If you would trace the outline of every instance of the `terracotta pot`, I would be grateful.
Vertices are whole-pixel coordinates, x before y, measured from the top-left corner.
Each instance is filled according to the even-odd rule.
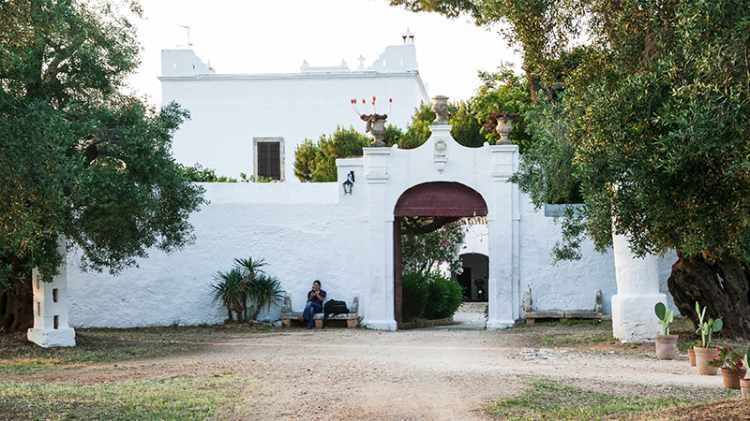
[[[719,356],[719,350],[713,347],[711,348],[694,347],[696,359],[696,367],[699,374],[704,375],[716,375],[718,371],[718,367],[710,365],[710,363],[715,360],[718,360]]]
[[[656,340],[656,353],[657,359],[664,360],[672,360],[676,358],[677,354],[677,347],[678,335],[657,335]]]
[[[733,369],[722,367],[721,369],[723,380],[724,387],[728,389],[740,390],[740,379],[744,378],[746,371],[745,369]]]
[[[688,354],[689,362],[691,367],[695,367],[696,365],[696,359],[694,350],[692,347],[688,350]]]
[[[741,395],[743,399],[750,400],[750,379],[740,379]]]

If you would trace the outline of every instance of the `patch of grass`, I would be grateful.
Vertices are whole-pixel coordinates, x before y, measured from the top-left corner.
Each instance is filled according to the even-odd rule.
[[[8,335],[0,335],[0,374],[24,374],[83,364],[110,363],[138,359],[145,359],[198,351],[204,348],[216,339],[243,334],[251,334],[271,330],[265,326],[229,325],[223,326],[170,327],[130,329],[80,329],[76,331],[77,346],[72,348],[64,348],[44,349],[26,341],[25,335],[20,334]]]
[[[167,420],[201,420],[213,416],[219,408],[238,398],[241,388],[237,386],[241,382],[235,377],[222,375],[211,377],[178,377],[162,379],[138,380],[111,383],[89,384],[54,383],[50,384],[26,383],[0,383],[0,419],[95,419],[118,420],[152,419]]]
[[[534,379],[531,383],[529,388],[519,396],[499,401],[492,404],[487,408],[488,413],[500,419],[509,420],[567,420],[600,419],[614,415],[626,415],[687,405],[697,403],[684,395],[676,393],[671,397],[660,397],[637,395],[620,395],[593,391],[542,379]]]

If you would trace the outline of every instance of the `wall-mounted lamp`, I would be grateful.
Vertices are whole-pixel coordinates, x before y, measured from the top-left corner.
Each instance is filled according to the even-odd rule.
[[[346,181],[342,183],[345,195],[351,195],[352,193],[353,186],[355,181],[355,175],[354,171],[350,171],[348,172]]]

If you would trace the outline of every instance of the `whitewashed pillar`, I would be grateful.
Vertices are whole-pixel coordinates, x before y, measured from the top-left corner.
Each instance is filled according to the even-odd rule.
[[[74,329],[68,325],[68,301],[66,262],[67,258],[64,244],[61,243],[57,250],[63,255],[63,260],[58,273],[51,282],[44,282],[37,269],[33,269],[32,274],[34,326],[26,332],[28,340],[44,348],[57,347],[71,347],[76,345]]]
[[[515,277],[513,260],[516,240],[514,236],[513,185],[509,180],[514,171],[515,154],[519,151],[516,145],[496,145],[490,147],[491,157],[491,174],[492,179],[488,204],[489,262],[488,295],[489,301],[487,329],[502,329],[512,327],[515,322],[515,312],[514,307],[518,301],[514,296],[516,292],[514,286]]]
[[[364,168],[367,187],[368,219],[368,232],[362,237],[368,239],[368,257],[366,261],[368,266],[368,281],[363,286],[365,303],[363,324],[370,329],[394,331],[398,328],[394,316],[394,252],[393,248],[394,240],[394,231],[393,226],[394,220],[393,209],[386,209],[387,189],[390,177],[388,170],[389,160],[393,151],[389,148],[377,147],[379,148],[364,148]]]
[[[613,245],[616,274],[617,294],[613,295],[611,300],[612,314],[613,336],[623,342],[639,342],[653,340],[658,333],[659,325],[658,320],[654,313],[654,307],[656,303],[661,302],[666,303],[666,295],[659,292],[659,281],[657,261],[657,256],[647,255],[641,258],[634,256],[629,247],[629,243],[626,237],[621,235],[613,235]]]

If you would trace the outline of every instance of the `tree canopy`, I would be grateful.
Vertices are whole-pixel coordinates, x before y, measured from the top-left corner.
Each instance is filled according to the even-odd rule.
[[[0,111],[0,329],[23,328],[31,312],[9,314],[12,301],[23,301],[22,308],[30,308],[30,271],[36,266],[45,281],[56,275],[62,257],[56,248],[60,240],[81,249],[83,266],[97,270],[107,268],[114,272],[134,263],[136,258],[146,256],[150,248],[155,247],[168,251],[185,245],[192,237],[188,216],[203,203],[202,189],[186,181],[180,168],[171,155],[172,134],[189,114],[174,103],[156,111],[143,99],[123,93],[126,78],[139,64],[139,47],[132,22],[141,15],[137,2],[76,2],[61,0],[11,0],[0,4]]]
[[[613,232],[629,237],[631,250],[639,255],[677,250],[682,264],[688,259],[707,268],[687,284],[672,276],[669,287],[684,314],[694,317],[691,300],[707,300],[706,305],[724,306],[721,311],[748,314],[748,283],[744,275],[728,281],[724,292],[707,293],[713,278],[742,273],[727,266],[736,261],[748,263],[750,217],[750,3],[746,0],[680,0],[658,1],[551,0],[543,1],[483,0],[394,0],[390,2],[418,11],[433,11],[453,16],[465,13],[474,17],[478,24],[499,23],[509,40],[521,46],[532,95],[538,100],[530,115],[533,120],[531,131],[540,149],[528,155],[516,179],[538,205],[579,183],[584,208],[567,219],[564,247],[580,244],[581,235],[588,235],[600,251],[611,245]],[[734,317],[727,327],[731,334],[750,335],[750,320]],[[742,307],[729,307],[731,301]],[[573,258],[575,253],[562,253]]]

